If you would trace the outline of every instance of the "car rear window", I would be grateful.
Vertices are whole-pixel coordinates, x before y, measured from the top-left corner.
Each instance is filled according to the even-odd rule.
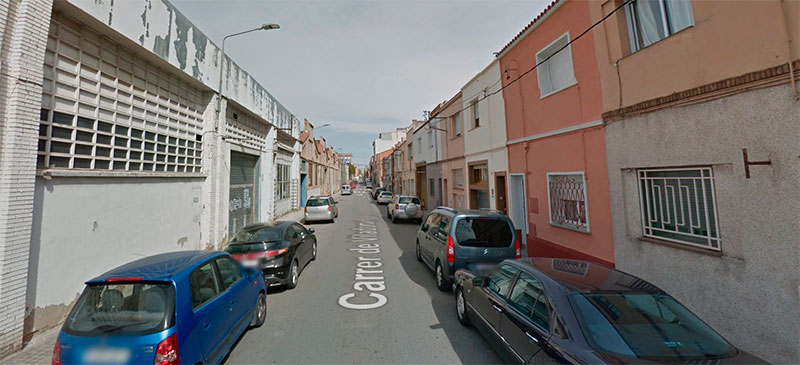
[[[608,354],[637,357],[643,359],[658,361],[723,358],[735,355],[736,351],[728,342],[677,301],[665,294],[636,293],[574,293],[569,296],[578,315],[581,327],[595,349]]]
[[[385,196],[392,196],[393,194],[391,192],[383,191],[380,194],[380,195]]]
[[[329,205],[328,199],[309,199],[307,203],[307,206],[315,207],[316,206],[325,206]]]
[[[261,228],[263,229],[247,230],[242,230],[236,233],[236,234],[231,240],[231,244],[240,243],[267,242],[269,241],[280,240],[282,236],[280,229],[274,228]]]
[[[174,322],[175,293],[173,286],[165,283],[139,282],[135,283],[111,283],[95,284],[87,286],[70,313],[65,322],[64,327],[65,332],[75,335],[110,335],[114,334],[139,335],[160,332],[173,326]]]
[[[417,198],[406,197],[402,197],[399,199],[399,203],[406,203],[404,204],[412,203],[418,205],[420,204],[420,200]]]
[[[513,244],[513,237],[512,228],[506,220],[502,219],[487,217],[465,217],[457,221],[455,230],[457,243],[462,246],[473,247],[507,247]]]
[[[237,244],[235,243],[228,245],[225,249],[225,251],[233,255],[239,254],[259,252],[263,252],[269,250],[282,247],[283,242],[275,240],[277,241],[264,242],[252,243],[241,243]]]

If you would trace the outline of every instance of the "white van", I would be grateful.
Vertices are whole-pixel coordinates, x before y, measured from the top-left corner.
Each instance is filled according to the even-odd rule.
[[[342,185],[341,188],[341,195],[351,195],[352,193],[351,187],[348,185]]]

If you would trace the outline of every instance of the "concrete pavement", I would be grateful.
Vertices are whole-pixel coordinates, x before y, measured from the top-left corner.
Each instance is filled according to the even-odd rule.
[[[415,258],[414,239],[418,225],[411,223],[393,224],[386,219],[385,206],[378,206],[365,194],[359,190],[355,194],[338,198],[340,212],[337,222],[306,225],[315,229],[318,241],[318,259],[310,263],[300,275],[297,288],[289,291],[274,287],[268,297],[268,319],[264,327],[246,332],[231,353],[227,362],[233,364],[272,363],[496,363],[500,361],[488,344],[475,329],[463,327],[458,323],[452,294],[439,291],[435,286],[433,273]],[[340,302],[344,295],[347,305],[377,305],[381,300],[369,293],[385,297],[386,303],[377,308],[360,310],[343,307]]]

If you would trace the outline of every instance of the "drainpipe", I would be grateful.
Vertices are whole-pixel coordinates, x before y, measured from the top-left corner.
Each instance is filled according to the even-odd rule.
[[[784,25],[787,38],[789,56],[788,58],[791,84],[795,100],[800,100],[800,94],[798,91],[797,85],[795,77],[795,72],[793,62],[793,46],[791,38],[791,34],[789,30],[788,17],[785,6],[785,0],[781,0],[781,13],[782,11]]]

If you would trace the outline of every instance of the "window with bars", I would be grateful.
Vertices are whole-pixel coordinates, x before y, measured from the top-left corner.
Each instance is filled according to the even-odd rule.
[[[277,164],[276,181],[276,201],[290,198],[291,192],[291,181],[290,166],[285,164]]]
[[[701,168],[647,169],[638,170],[639,196],[642,215],[642,223],[644,236],[720,251],[720,236],[712,167],[699,167]]]
[[[136,56],[131,52],[96,33],[63,17],[57,17],[52,22],[45,55],[43,87],[37,162],[38,168],[200,173],[202,166],[202,113],[207,103],[202,92]]]
[[[589,221],[587,206],[587,198],[585,178],[584,172],[571,172],[567,173],[547,173],[547,180],[550,224],[561,227],[587,233],[590,232]]]

